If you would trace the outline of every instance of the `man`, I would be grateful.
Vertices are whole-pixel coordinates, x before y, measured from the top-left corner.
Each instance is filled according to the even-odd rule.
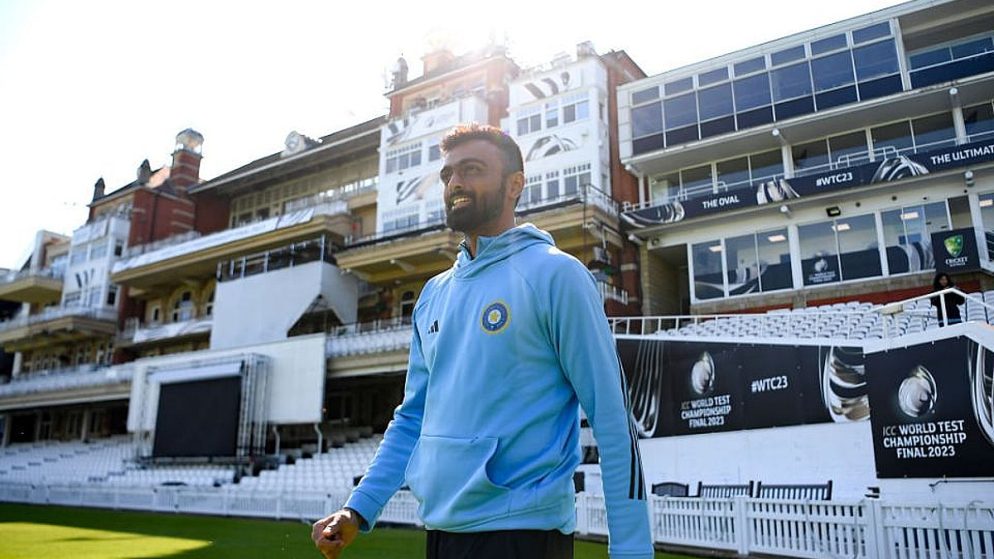
[[[551,236],[529,224],[515,227],[514,206],[525,185],[520,148],[500,129],[474,124],[452,130],[442,141],[444,197],[448,226],[466,235],[453,268],[427,281],[413,312],[413,331],[405,395],[367,472],[342,510],[312,525],[315,544],[328,559],[334,559],[362,531],[370,531],[387,501],[406,481],[420,504],[419,513],[427,529],[427,559],[571,559],[575,518],[573,473],[580,460],[578,403],[584,407],[600,447],[610,535],[611,558],[650,559],[653,555],[640,459],[614,343],[593,278],[579,261],[555,248]]]

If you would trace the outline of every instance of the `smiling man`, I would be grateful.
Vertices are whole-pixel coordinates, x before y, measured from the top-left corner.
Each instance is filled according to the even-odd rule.
[[[494,127],[473,124],[452,130],[440,143],[445,157],[441,172],[448,226],[466,235],[454,267],[427,282],[415,307],[405,395],[366,474],[342,510],[313,524],[312,538],[326,558],[333,559],[362,531],[370,531],[388,500],[406,481],[419,503],[419,514],[428,530],[427,559],[571,559],[575,521],[573,473],[580,461],[579,406],[583,406],[599,444],[610,535],[609,555],[613,558],[649,559],[653,556],[641,464],[613,339],[593,277],[579,261],[556,248],[550,235],[529,224],[515,226],[514,208],[525,183],[520,149],[510,137]]]

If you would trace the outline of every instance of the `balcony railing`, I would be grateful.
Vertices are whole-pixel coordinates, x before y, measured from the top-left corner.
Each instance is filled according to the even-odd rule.
[[[45,309],[41,313],[25,316],[20,316],[6,321],[0,322],[0,332],[6,331],[12,329],[50,321],[66,317],[87,318],[104,321],[115,321],[117,318],[117,312],[113,309],[101,308],[75,307],[63,308],[55,308]]]
[[[410,317],[397,317],[395,318],[343,325],[335,327],[329,334],[326,347],[326,355],[331,358],[399,350],[407,350],[410,346],[412,327]]]
[[[611,214],[617,214],[619,207],[618,203],[607,193],[591,184],[580,186],[576,191],[567,193],[558,194],[535,199],[526,198],[524,193],[519,201],[516,210],[517,214],[522,215],[552,207],[574,203],[582,203],[594,205]]]
[[[407,226],[394,228],[368,235],[356,237],[347,237],[345,245],[351,247],[377,243],[383,241],[425,232],[440,230],[445,228],[446,220],[444,215],[434,216],[424,222],[418,221]]]
[[[363,193],[376,190],[378,183],[378,178],[371,178],[357,181],[323,192],[310,196],[286,202],[285,207],[285,212],[298,211],[312,207],[316,207],[326,203],[346,200]]]
[[[272,231],[305,223],[319,215],[336,215],[349,212],[346,200],[324,200],[315,204],[260,221],[202,236],[194,232],[186,233],[159,241],[133,247],[125,254],[131,258],[115,264],[113,271],[115,273],[211,248]]]
[[[316,239],[295,243],[279,248],[218,263],[216,277],[220,282],[246,278],[255,275],[269,272],[317,261],[322,261],[332,264],[337,264],[333,254],[335,246],[324,235]]]
[[[64,273],[64,268],[42,268],[44,269],[11,271],[4,274],[0,274],[0,284],[11,283],[24,279],[33,277],[40,278],[62,280]]]
[[[882,146],[872,150],[872,160],[870,151],[841,156],[830,162],[796,170],[793,177],[801,177],[836,170],[841,170],[866,164],[872,161],[880,161],[904,155],[917,154],[953,146],[957,143],[955,139],[946,139],[939,141],[914,145],[901,149],[890,146]],[[681,188],[678,193],[659,199],[647,200],[638,205],[625,202],[622,206],[622,211],[633,211],[673,202],[685,202],[690,199],[705,198],[720,194],[744,193],[754,197],[756,185],[785,178],[784,174],[773,175],[729,183],[719,180],[714,183],[690,188]],[[982,133],[974,135],[979,139],[991,133]]]
[[[34,393],[67,390],[98,386],[122,384],[130,382],[132,378],[132,370],[128,368],[113,368],[95,364],[87,364],[71,368],[41,371],[17,376],[7,383],[0,385],[0,397],[8,397]]]
[[[597,284],[598,289],[604,301],[615,301],[623,305],[628,305],[629,301],[629,295],[626,290],[599,280]]]
[[[118,333],[117,340],[126,343],[135,344],[151,342],[191,335],[208,333],[212,330],[213,318],[209,316],[165,324],[142,324],[136,319],[130,319],[125,322],[125,327]]]

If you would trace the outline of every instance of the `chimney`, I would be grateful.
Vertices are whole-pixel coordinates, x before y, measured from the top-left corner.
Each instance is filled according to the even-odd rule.
[[[440,69],[443,69],[454,61],[456,57],[451,51],[443,47],[422,56],[423,66],[423,74],[426,76]]]
[[[103,178],[101,176],[94,185],[93,190],[92,203],[103,197],[105,193],[105,183]]]
[[[176,188],[184,193],[188,187],[199,183],[199,173],[202,156],[201,151],[204,138],[200,133],[188,128],[179,133],[176,137],[176,145],[173,155],[173,159],[169,177]]]
[[[408,80],[408,65],[406,60],[403,56],[399,57],[392,70],[392,80],[391,89],[397,89],[405,85]]]
[[[140,165],[137,171],[137,181],[139,184],[146,185],[149,181],[151,177],[151,170],[149,161],[145,158]]]

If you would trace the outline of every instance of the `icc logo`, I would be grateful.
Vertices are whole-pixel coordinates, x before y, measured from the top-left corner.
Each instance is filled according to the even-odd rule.
[[[484,310],[481,317],[481,326],[486,333],[491,334],[497,334],[504,330],[507,326],[510,320],[510,313],[507,307],[503,302],[498,301],[488,305]]]

